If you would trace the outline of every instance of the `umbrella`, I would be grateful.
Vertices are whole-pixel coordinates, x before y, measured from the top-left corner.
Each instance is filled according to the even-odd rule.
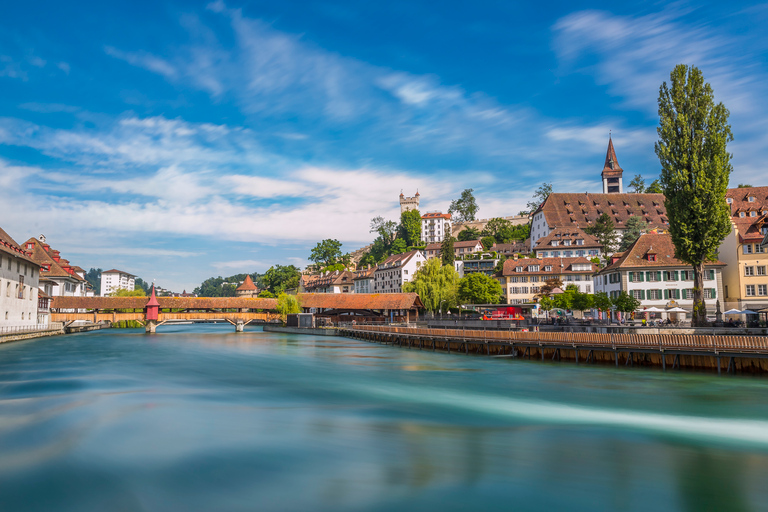
[[[742,311],[741,311],[737,309],[732,309],[725,312],[723,313],[726,314],[742,314]]]
[[[676,307],[668,310],[666,310],[668,313],[673,312],[684,312],[682,313],[688,312],[684,309],[679,307]]]
[[[741,314],[757,314],[756,312],[748,309],[741,311]]]
[[[644,310],[641,311],[643,312],[664,312],[665,310],[654,307],[651,307]]]

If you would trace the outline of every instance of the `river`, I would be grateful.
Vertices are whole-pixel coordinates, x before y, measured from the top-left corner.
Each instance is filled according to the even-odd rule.
[[[404,349],[341,338],[265,333],[254,326],[237,335],[230,324],[161,326],[157,335],[147,336],[136,330],[111,330],[0,344],[0,511],[279,511],[410,510],[768,510],[768,381],[764,379],[607,366],[515,360]]]

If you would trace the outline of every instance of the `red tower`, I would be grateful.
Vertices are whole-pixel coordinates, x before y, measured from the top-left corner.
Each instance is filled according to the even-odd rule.
[[[149,301],[145,307],[145,312],[146,320],[148,321],[152,320],[157,321],[159,317],[159,307],[160,305],[155,295],[155,289],[154,284],[151,291],[151,296]]]

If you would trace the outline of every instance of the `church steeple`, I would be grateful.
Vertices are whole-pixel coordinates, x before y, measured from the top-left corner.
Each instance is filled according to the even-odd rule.
[[[623,193],[623,181],[622,179],[623,169],[619,166],[612,140],[609,134],[609,140],[604,167],[602,173],[603,189],[603,193]]]

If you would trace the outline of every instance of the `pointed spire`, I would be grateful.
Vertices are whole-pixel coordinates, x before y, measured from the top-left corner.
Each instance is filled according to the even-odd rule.
[[[614,172],[622,172],[623,170],[619,165],[617,159],[615,151],[612,141],[609,134],[609,142],[603,171]]]
[[[237,287],[236,292],[237,290],[241,291],[245,290],[250,291],[255,290],[258,288],[257,287],[252,280],[250,276],[251,275],[246,275],[245,279],[241,285]]]
[[[151,296],[149,301],[146,306],[160,306],[159,302],[157,300],[155,293],[155,286],[153,283],[151,291]]]

